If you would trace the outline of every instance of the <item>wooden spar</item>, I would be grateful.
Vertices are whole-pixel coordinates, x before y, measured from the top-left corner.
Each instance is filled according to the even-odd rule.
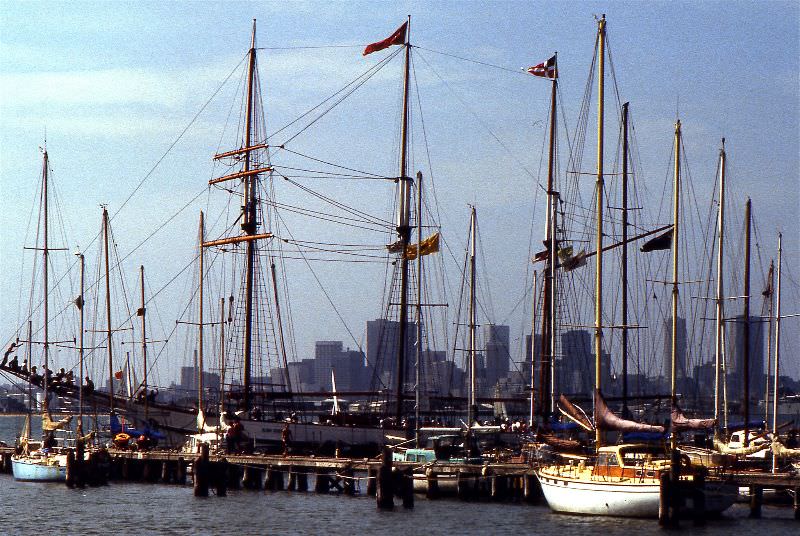
[[[595,389],[601,392],[602,384],[601,362],[602,356],[602,308],[603,302],[602,285],[603,263],[603,204],[604,195],[603,155],[604,147],[604,65],[605,31],[606,21],[604,15],[598,22],[598,115],[597,138],[597,157],[596,200],[596,249],[598,253],[596,257],[595,300],[594,350],[595,356]],[[597,449],[602,445],[602,431],[598,425],[595,437]]]
[[[243,356],[243,400],[245,412],[251,409],[251,379],[253,304],[255,262],[256,258],[255,241],[251,239],[247,241],[245,285],[245,326]],[[244,153],[244,200],[242,228],[246,235],[253,236],[256,230],[256,187],[250,173],[250,150]],[[255,44],[256,28],[256,22],[254,18],[252,33],[247,78],[247,93],[244,147],[251,147],[251,133],[253,126],[252,118],[253,114],[254,85],[256,52]]]
[[[744,445],[746,448],[749,444],[749,428],[750,406],[749,395],[750,397],[750,294],[751,220],[751,201],[749,197],[745,206],[745,250],[744,261],[745,265],[744,270],[744,297],[743,326],[743,372],[744,376],[743,381],[743,397],[742,402],[743,406],[744,426]]]
[[[224,158],[238,155],[253,151],[267,148],[269,146],[266,144],[257,144],[250,147],[244,147],[237,149],[221,153],[216,154],[213,158],[213,160],[218,160]]]
[[[110,288],[109,231],[108,212],[105,206],[103,209],[103,228],[105,256],[105,275],[106,297],[106,302],[107,342],[107,349],[109,373],[109,414],[113,414],[114,408],[114,381],[112,340],[111,303]]]
[[[407,343],[408,303],[408,260],[405,254],[410,238],[409,216],[410,204],[410,181],[407,174],[408,128],[409,109],[410,53],[410,15],[407,24],[405,50],[403,104],[401,134],[400,161],[398,188],[398,208],[397,231],[402,246],[401,265],[401,285],[397,355],[396,380],[396,400],[395,417],[397,425],[401,422],[403,410],[403,395],[405,379],[405,357]]]
[[[203,246],[205,233],[204,222],[204,214],[201,210],[200,214],[198,234],[199,250],[199,272],[198,276],[199,282],[198,298],[199,302],[198,321],[198,358],[197,363],[198,367],[197,374],[197,378],[198,416],[203,409],[203,395],[204,387],[203,383],[204,357],[204,263],[204,259],[205,255]],[[200,423],[198,418],[198,426],[205,423]]]
[[[769,424],[770,398],[770,372],[772,368],[772,334],[774,307],[774,263],[771,259],[768,274],[768,297],[769,303],[768,307],[767,332],[767,357],[765,395],[764,405],[765,407],[765,425]]]
[[[420,417],[420,409],[421,399],[420,394],[422,374],[421,375],[422,359],[422,284],[423,280],[422,243],[422,173],[417,171],[417,239],[417,257],[416,261],[417,269],[417,298],[416,355],[415,380],[415,444],[416,448],[422,448],[420,433],[421,420]]]
[[[82,432],[83,410],[83,386],[84,364],[84,310],[85,302],[84,298],[85,280],[85,256],[80,252],[78,255],[80,264],[80,293],[79,298],[75,301],[79,304],[79,366],[78,389],[79,398],[78,401],[78,421],[79,433]]]
[[[43,237],[44,241],[43,254],[43,290],[44,302],[43,306],[44,320],[43,326],[44,336],[44,365],[45,369],[42,373],[43,377],[44,393],[44,403],[43,410],[47,412],[48,406],[48,376],[47,372],[49,368],[49,287],[48,281],[49,271],[49,266],[48,256],[49,252],[48,231],[48,172],[49,164],[47,152],[45,148],[43,156],[43,188],[42,192],[43,200]]]
[[[143,385],[144,403],[145,421],[149,418],[148,380],[147,346],[146,341],[146,307],[145,300],[144,277],[144,267],[140,265],[141,285],[140,289],[141,293],[141,326],[142,338],[141,342],[143,361]]]
[[[476,232],[477,228],[476,217],[476,209],[472,205],[471,210],[470,233],[470,250],[469,254],[470,272],[469,315],[469,373],[470,387],[469,392],[468,425],[470,428],[478,416],[477,399],[477,375],[476,320],[477,316],[476,305],[476,261],[475,257],[476,251]]]
[[[548,397],[544,393],[550,393],[553,386],[553,379],[551,371],[555,353],[554,350],[555,332],[553,324],[555,311],[554,287],[555,281],[555,267],[557,263],[556,231],[555,212],[556,208],[554,199],[556,194],[554,186],[555,162],[556,126],[556,110],[557,78],[552,78],[549,126],[548,172],[547,179],[547,207],[545,237],[548,249],[548,256],[546,264],[543,291],[542,337],[541,341],[539,385],[540,389],[540,414],[544,416],[549,415],[553,408],[552,396]]]
[[[622,155],[622,248],[621,261],[622,265],[621,274],[621,321],[622,325],[621,338],[622,378],[622,412],[624,418],[628,418],[628,340],[628,250],[627,246],[628,232],[628,138],[628,113],[629,103],[625,102],[622,107],[623,140]]]
[[[670,393],[671,403],[674,407],[677,403],[676,377],[677,373],[677,346],[678,304],[679,290],[678,286],[679,248],[679,221],[680,199],[681,131],[681,121],[677,120],[675,126],[674,149],[673,209],[672,259],[672,277],[671,306],[672,314],[671,337],[671,388]],[[673,432],[671,436],[671,447],[674,451],[677,447],[677,434]]]
[[[530,384],[530,401],[529,426],[533,429],[535,409],[535,361],[534,356],[536,321],[537,285],[537,273],[534,269],[533,274],[532,299],[531,328],[530,355],[531,361],[531,366],[530,371],[531,375]]]
[[[720,175],[719,194],[717,252],[716,296],[715,343],[715,375],[714,398],[714,418],[720,423],[720,394],[721,374],[723,359],[723,346],[722,342],[724,321],[724,309],[723,298],[724,288],[723,279],[724,217],[725,195],[726,153],[723,137],[720,152]],[[719,434],[719,426],[715,426],[715,439]],[[727,430],[727,410],[724,419]]]
[[[230,180],[238,179],[243,178],[248,178],[259,174],[261,173],[270,172],[274,169],[270,166],[267,166],[256,169],[243,171],[231,174],[210,180],[209,181],[209,185],[211,185]]]
[[[779,395],[778,388],[779,384],[780,362],[780,334],[781,312],[781,279],[782,257],[782,235],[778,234],[777,278],[776,297],[775,339],[774,376],[773,399],[773,420],[772,424],[773,438],[777,438],[778,426],[777,422],[778,418],[778,401]],[[777,469],[777,459],[773,456],[772,467],[773,474]]]
[[[273,233],[262,233],[260,234],[246,235],[210,241],[202,243],[202,247],[209,247],[246,242],[250,242],[261,239],[273,238]]]

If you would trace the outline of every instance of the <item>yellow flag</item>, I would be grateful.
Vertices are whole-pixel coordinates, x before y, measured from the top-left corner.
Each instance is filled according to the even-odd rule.
[[[437,232],[422,241],[419,245],[420,254],[423,256],[431,254],[439,251],[439,243],[440,233]],[[417,257],[417,244],[407,245],[405,256],[406,260],[415,260]]]

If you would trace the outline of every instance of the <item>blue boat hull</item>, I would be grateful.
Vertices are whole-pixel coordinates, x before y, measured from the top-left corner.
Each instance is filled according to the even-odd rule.
[[[12,465],[13,475],[16,480],[23,481],[46,482],[57,482],[66,480],[66,467],[58,464],[47,463],[42,459],[36,459],[22,458],[18,459],[12,458]]]

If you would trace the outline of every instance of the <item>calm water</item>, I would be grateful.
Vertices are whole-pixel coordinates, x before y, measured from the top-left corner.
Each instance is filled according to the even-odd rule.
[[[190,486],[113,483],[107,487],[70,490],[62,484],[38,484],[17,482],[9,475],[0,475],[0,534],[26,535],[71,534],[89,535],[130,534],[342,534],[455,535],[472,534],[557,535],[564,536],[594,534],[602,536],[630,536],[660,532],[654,520],[609,519],[558,515],[550,513],[547,507],[516,504],[467,503],[449,499],[430,501],[418,496],[413,510],[405,510],[399,505],[391,512],[377,511],[374,498],[280,492],[230,491],[227,497],[194,498]],[[748,520],[746,508],[738,506],[728,512],[723,520],[710,522],[706,527],[696,528],[684,521],[682,533],[728,536],[739,534],[799,534],[800,524],[792,519],[792,509],[765,507],[763,520]],[[13,441],[18,419],[0,418],[0,439]]]

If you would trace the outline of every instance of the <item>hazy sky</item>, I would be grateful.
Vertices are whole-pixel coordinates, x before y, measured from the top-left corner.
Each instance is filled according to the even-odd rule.
[[[596,16],[605,13],[621,99],[632,102],[643,169],[657,193],[668,171],[674,119],[680,114],[696,196],[704,202],[711,198],[720,139],[726,136],[729,155],[729,210],[739,219],[745,197],[752,197],[757,225],[761,276],[774,252],[778,232],[784,232],[784,313],[799,313],[797,268],[800,264],[800,9],[797,2],[268,2],[98,2],[41,3],[0,0],[0,181],[4,210],[0,214],[0,341],[16,337],[30,278],[22,273],[23,246],[34,246],[29,220],[41,169],[40,147],[46,137],[67,235],[55,247],[86,248],[87,262],[96,269],[96,245],[88,246],[100,228],[100,203],[108,204],[120,253],[124,256],[184,206],[189,206],[124,262],[130,295],[134,297],[140,263],[146,266],[149,288],[160,289],[193,257],[198,212],[210,203],[202,191],[212,172],[212,163],[240,76],[240,69],[193,122],[198,113],[242,59],[248,48],[252,18],[258,19],[261,78],[269,133],[284,125],[391,53],[387,50],[362,59],[360,46],[387,36],[412,14],[412,43],[420,47],[414,66],[445,236],[459,256],[470,203],[477,204],[487,258],[486,284],[492,291],[492,321],[512,325],[512,354],[516,354],[530,308],[517,306],[524,291],[532,213],[537,238],[542,232],[542,197],[535,196],[549,95],[547,81],[440,55],[439,51],[515,70],[544,60],[557,50],[567,126],[573,130],[593,50]],[[294,142],[294,150],[376,173],[396,175],[398,99],[401,65],[398,58],[352,98]],[[355,336],[363,343],[364,322],[379,316],[384,273],[383,265],[314,266]],[[354,346],[302,262],[288,265],[299,358],[312,355],[314,339],[333,339]],[[392,185],[323,185],[328,194],[389,218]],[[191,284],[190,270],[154,302],[165,331],[171,330],[187,302]],[[418,112],[411,169],[429,169]],[[783,351],[786,356],[800,355],[796,317],[785,322]],[[300,228],[297,237],[327,238],[326,229]],[[151,175],[147,175],[191,121],[191,126]],[[165,370],[188,362],[183,352],[165,363]],[[342,48],[277,50],[273,47],[318,46]],[[796,358],[783,369],[796,376],[800,371]],[[145,183],[118,214],[119,209],[144,177]],[[64,309],[68,295],[55,306]]]

